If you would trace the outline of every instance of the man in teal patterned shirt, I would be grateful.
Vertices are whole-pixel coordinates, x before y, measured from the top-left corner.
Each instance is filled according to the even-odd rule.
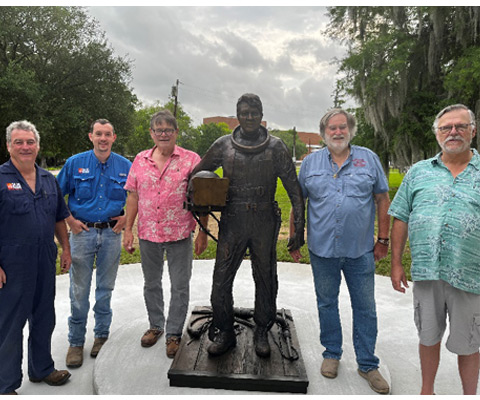
[[[480,253],[478,249],[480,242],[480,155],[470,145],[476,131],[474,114],[465,105],[457,104],[445,108],[437,116],[432,127],[442,151],[433,158],[416,163],[406,175],[388,211],[394,218],[391,236],[392,245],[391,280],[394,289],[404,293],[408,285],[402,264],[402,255],[408,235],[412,258],[411,274],[414,282],[413,293],[416,324],[420,341],[419,350],[422,373],[422,385],[421,394],[433,394],[435,377],[439,365],[441,340],[446,328],[446,315],[449,317],[450,331],[446,346],[448,350],[458,355],[458,366],[464,394],[476,394],[479,373],[480,321]]]

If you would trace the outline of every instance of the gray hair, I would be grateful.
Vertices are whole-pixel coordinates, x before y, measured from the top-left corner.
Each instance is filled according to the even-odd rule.
[[[34,124],[31,123],[25,120],[21,120],[23,121],[16,121],[11,123],[6,129],[6,138],[7,144],[11,144],[11,135],[12,131],[16,129],[28,131],[33,133],[35,137],[38,146],[40,143],[40,136]]]
[[[339,108],[334,108],[325,114],[320,121],[320,134],[323,139],[325,139],[325,131],[329,120],[336,115],[340,114],[344,115],[347,119],[347,123],[349,130],[350,140],[355,136],[357,130],[355,117],[351,114],[344,110]]]
[[[447,113],[456,110],[467,110],[470,117],[470,121],[473,127],[475,128],[476,124],[475,114],[466,106],[462,104],[453,104],[455,105],[450,105],[441,110],[437,115],[432,126],[432,129],[435,134],[438,128],[438,123],[440,118]]]
[[[155,129],[155,126],[164,122],[169,125],[173,126],[175,130],[178,129],[177,121],[174,115],[168,109],[164,109],[157,112],[152,116],[150,124],[150,129]]]

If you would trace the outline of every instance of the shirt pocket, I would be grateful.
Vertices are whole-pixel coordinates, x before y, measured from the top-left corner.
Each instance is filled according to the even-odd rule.
[[[473,346],[479,346],[480,344],[480,316],[479,314],[475,314],[473,318],[473,322],[471,330],[471,340],[470,344]]]
[[[42,192],[40,200],[41,206],[45,213],[50,214],[54,214],[56,213],[57,201],[57,194],[54,192],[50,190],[46,189],[42,189]]]
[[[355,197],[364,198],[372,196],[373,192],[373,188],[375,181],[374,176],[367,172],[360,172],[362,173],[349,174],[345,176],[345,181],[346,189],[345,194],[350,197]]]
[[[126,192],[124,188],[127,179],[122,177],[116,177],[110,176],[109,185],[109,189],[107,195],[109,199],[114,200],[125,200]]]
[[[9,191],[7,194],[7,200],[10,205],[9,209],[11,214],[18,215],[22,215],[26,214],[32,210],[33,204],[32,198],[28,196],[24,191]]]
[[[308,193],[308,197],[312,199],[323,200],[328,196],[328,181],[329,175],[325,172],[320,172],[310,175],[305,178],[305,186]]]
[[[94,176],[78,175],[80,176],[74,176],[75,186],[75,197],[78,199],[89,199],[93,197],[93,192],[92,188]]]

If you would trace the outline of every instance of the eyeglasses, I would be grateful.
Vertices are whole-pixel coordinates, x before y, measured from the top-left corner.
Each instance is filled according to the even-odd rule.
[[[167,136],[171,136],[175,133],[175,129],[152,129],[153,133],[157,136],[162,136],[160,135],[164,134]]]
[[[468,124],[458,124],[442,126],[437,128],[438,131],[443,134],[446,134],[451,132],[454,127],[458,133],[462,133],[466,132],[469,127],[470,126],[474,124],[470,123]]]

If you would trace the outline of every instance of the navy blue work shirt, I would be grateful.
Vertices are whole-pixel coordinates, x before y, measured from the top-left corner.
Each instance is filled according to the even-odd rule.
[[[374,232],[375,210],[374,194],[380,194],[388,191],[388,182],[381,166],[378,156],[369,149],[360,146],[350,145],[350,155],[338,171],[338,165],[333,163],[330,152],[327,147],[309,155],[303,160],[299,174],[299,181],[305,199],[308,199],[307,210],[307,240],[309,250],[317,256],[327,258],[338,258],[342,257],[357,258],[373,250],[374,244]]]
[[[73,217],[84,222],[108,222],[111,218],[121,215],[127,196],[124,186],[132,163],[127,159],[117,154],[112,152],[105,163],[101,163],[95,155],[93,149],[89,151],[77,154],[69,158],[57,177],[61,189],[64,195],[68,195],[68,206]]]
[[[36,171],[36,183],[35,194],[10,160],[0,166],[0,245],[38,244],[53,243],[56,223],[66,218],[70,215],[55,177],[49,172],[35,165]]]

